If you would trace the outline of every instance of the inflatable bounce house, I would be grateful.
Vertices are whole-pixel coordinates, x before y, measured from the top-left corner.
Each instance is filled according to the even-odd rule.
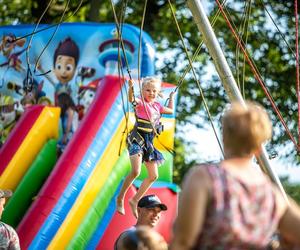
[[[14,194],[9,200],[3,214],[2,220],[16,228],[19,235],[22,249],[93,249],[110,250],[121,231],[135,224],[135,220],[128,205],[128,198],[132,197],[146,175],[146,170],[142,169],[141,175],[126,195],[125,208],[127,212],[125,216],[116,212],[115,200],[123,180],[130,169],[130,164],[126,144],[126,136],[134,122],[133,110],[127,99],[128,66],[136,84],[136,95],[138,91],[138,71],[141,77],[154,75],[155,48],[150,37],[143,31],[141,45],[139,44],[140,30],[128,24],[122,27],[122,40],[125,48],[120,50],[120,40],[114,24],[74,23],[60,24],[57,32],[53,26],[41,25],[36,29],[33,25],[0,26],[0,92],[1,137],[0,162],[0,188],[13,190]],[[169,209],[164,213],[156,229],[169,241],[173,221],[176,214],[178,187],[172,183],[173,156],[169,149],[173,149],[175,124],[175,114],[162,116],[164,130],[154,144],[164,154],[165,162],[159,169],[159,178],[147,193],[156,193]],[[57,93],[63,89],[70,94],[77,108],[78,116],[77,128],[60,156],[57,156],[57,146],[61,131],[61,110],[57,105]],[[175,85],[163,83],[164,99],[160,99],[163,105]]]

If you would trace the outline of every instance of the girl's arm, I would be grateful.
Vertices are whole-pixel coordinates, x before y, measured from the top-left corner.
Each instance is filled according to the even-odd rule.
[[[71,131],[72,127],[72,125],[74,114],[75,111],[73,109],[69,108],[67,111],[68,115],[67,126],[64,133],[63,139],[63,143],[65,144],[67,143],[68,135]]]
[[[211,183],[210,178],[207,172],[201,167],[197,167],[192,169],[184,180],[183,189],[180,195],[179,200],[179,204],[178,215],[173,227],[173,238],[171,242],[171,250],[183,250],[192,249],[195,245],[198,238],[202,230],[203,225],[205,220],[206,209],[211,193]]]
[[[164,106],[162,112],[164,114],[172,114],[174,111],[174,106],[173,108],[174,104],[173,105],[174,100],[173,99],[175,92],[172,91],[169,96],[169,102],[167,107]]]

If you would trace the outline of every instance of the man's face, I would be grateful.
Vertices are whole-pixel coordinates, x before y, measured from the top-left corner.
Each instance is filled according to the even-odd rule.
[[[4,205],[6,200],[4,199],[6,198],[0,198],[0,220],[2,215],[2,214],[4,210]]]
[[[139,225],[146,225],[151,227],[155,227],[158,223],[161,216],[161,211],[162,211],[160,207],[146,208],[142,208],[138,207],[138,219]]]
[[[75,64],[75,60],[74,58],[69,56],[59,55],[56,60],[55,63],[54,73],[58,80],[62,83],[68,83],[73,78],[76,68]]]

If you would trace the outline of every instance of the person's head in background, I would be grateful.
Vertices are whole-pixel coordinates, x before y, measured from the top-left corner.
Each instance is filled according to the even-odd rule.
[[[138,217],[136,225],[139,226],[143,225],[147,226],[154,227],[158,224],[159,221],[161,216],[161,212],[167,210],[167,206],[161,202],[159,198],[156,195],[152,194],[151,195],[147,195],[141,198],[139,202],[138,203],[137,209],[138,213]]]
[[[225,155],[226,160],[230,158],[250,157],[254,154],[259,153],[262,144],[266,141],[271,138],[272,132],[272,126],[268,115],[266,111],[263,107],[256,103],[246,102],[246,108],[238,103],[233,103],[229,109],[225,113],[223,117],[223,140]]]
[[[45,96],[42,97],[38,99],[38,103],[36,103],[42,105],[47,106],[51,106],[52,104],[51,100],[47,97]]]
[[[0,220],[2,215],[2,214],[4,210],[4,206],[6,201],[6,198],[8,198],[12,196],[12,191],[8,190],[1,190],[0,188]]]
[[[67,110],[70,108],[74,110],[75,110],[75,104],[71,96],[68,94],[64,92],[58,95],[58,105],[61,109],[61,116],[64,116]]]
[[[167,250],[168,246],[163,237],[158,233],[150,227],[146,226],[139,226],[134,230],[129,232],[121,239],[120,246],[119,250]]]

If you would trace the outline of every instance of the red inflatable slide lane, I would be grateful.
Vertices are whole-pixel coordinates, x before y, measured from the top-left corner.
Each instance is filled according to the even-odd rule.
[[[9,163],[23,141],[41,113],[44,107],[45,106],[39,105],[35,105],[33,106],[28,108],[22,115],[10,134],[9,134],[8,138],[0,150],[0,176],[4,171],[6,167]]]
[[[94,101],[85,117],[78,128],[64,153],[60,158],[37,197],[18,226],[17,231],[18,232],[22,249],[27,249],[30,244],[50,213],[57,203],[78,167],[81,161],[93,140],[95,135],[102,125],[105,118],[117,96],[121,85],[123,81],[120,83],[118,77],[108,76],[101,80]]]

